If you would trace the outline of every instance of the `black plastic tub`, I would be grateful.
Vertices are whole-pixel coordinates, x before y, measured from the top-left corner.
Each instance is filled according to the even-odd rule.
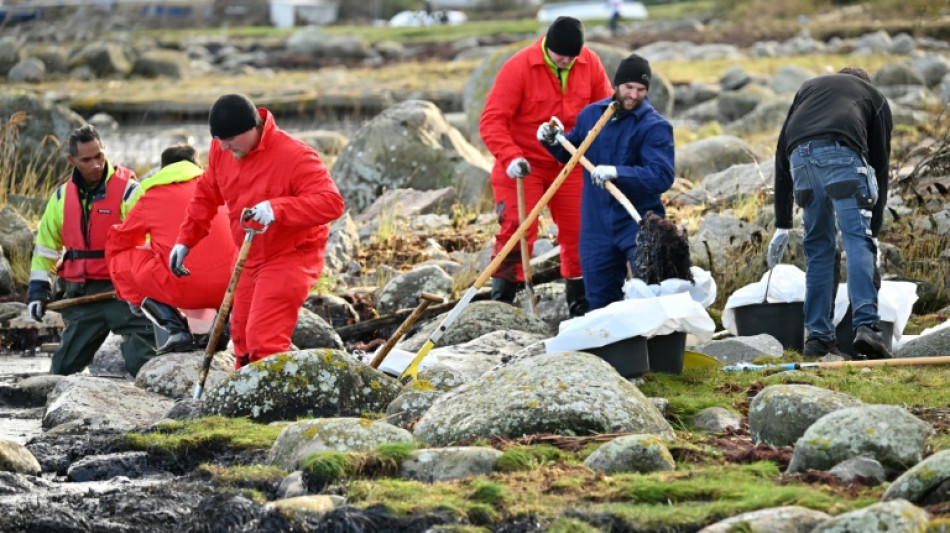
[[[647,342],[647,347],[650,371],[673,374],[681,374],[683,369],[686,343],[686,332],[673,332],[668,334],[651,337]]]
[[[804,346],[804,319],[803,302],[782,302],[780,303],[767,303],[755,304],[733,308],[735,314],[736,328],[739,336],[750,336],[765,333],[773,336],[781,343],[784,349],[792,349],[801,352]]]

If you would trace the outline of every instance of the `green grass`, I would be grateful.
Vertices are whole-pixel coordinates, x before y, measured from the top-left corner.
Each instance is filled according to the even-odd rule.
[[[119,446],[128,450],[146,450],[182,456],[227,450],[235,451],[270,448],[286,424],[257,424],[245,418],[229,418],[213,416],[190,420],[162,422],[154,430],[144,433],[131,433],[123,435],[119,441]]]

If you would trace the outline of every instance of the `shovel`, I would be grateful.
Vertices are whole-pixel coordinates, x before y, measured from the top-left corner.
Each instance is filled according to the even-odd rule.
[[[538,313],[535,293],[533,287],[530,260],[528,253],[527,238],[525,233],[522,233],[520,240],[521,260],[526,293],[529,299],[529,309],[532,314],[537,315]],[[517,185],[517,196],[519,224],[523,223],[525,218],[525,210],[524,187],[522,179],[516,179]]]
[[[385,358],[401,338],[412,326],[423,313],[430,303],[441,303],[445,300],[440,296],[424,292],[420,294],[420,300],[418,305],[396,330],[381,349],[377,353],[370,365],[373,369],[378,369]]]
[[[481,287],[488,280],[528,228],[557,191],[615,111],[617,103],[611,103],[589,132],[581,145],[576,152],[565,165],[558,176],[507,242],[459,301],[456,306],[443,321],[418,352],[413,360],[400,377],[401,380],[409,377],[416,382],[419,364],[451,325],[459,316]]]
[[[115,290],[106,292],[88,295],[72,298],[55,301],[45,305],[45,310],[58,310],[76,305],[108,300],[117,298]]]
[[[247,226],[250,210],[245,207],[240,215],[241,224],[245,231],[245,238],[240,249],[226,292],[213,323],[198,379],[193,394],[193,399],[200,399],[213,358],[214,354],[230,309],[236,287],[239,280],[252,243],[255,236],[266,231],[269,226],[265,225],[260,229]]]

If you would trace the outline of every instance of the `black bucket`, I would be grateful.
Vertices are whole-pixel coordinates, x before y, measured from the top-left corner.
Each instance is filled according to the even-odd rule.
[[[738,336],[750,336],[765,333],[773,336],[781,343],[784,349],[792,349],[801,352],[804,346],[804,317],[803,302],[783,302],[779,303],[765,303],[749,305],[733,308]]]
[[[628,378],[642,375],[650,370],[650,359],[648,355],[647,342],[646,338],[642,336],[636,336],[625,339],[597,348],[588,348],[583,351],[596,355],[611,364],[622,377]]]
[[[686,341],[686,332],[673,332],[668,334],[655,336],[648,339],[647,344],[647,348],[649,360],[649,367],[652,372],[659,372],[673,374],[681,374],[683,369]]]
[[[851,307],[849,306],[843,319],[836,327],[836,341],[839,350],[853,357],[858,354],[853,345],[854,337],[852,315]],[[887,321],[880,321],[879,325],[886,347],[891,350],[892,346],[894,327],[894,323]]]

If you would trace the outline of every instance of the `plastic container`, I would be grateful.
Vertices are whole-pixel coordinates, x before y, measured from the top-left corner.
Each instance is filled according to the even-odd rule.
[[[853,357],[858,354],[853,345],[854,337],[852,315],[851,307],[849,306],[844,317],[836,327],[836,341],[839,350]],[[886,347],[891,351],[894,331],[894,322],[882,321],[879,324]]]
[[[804,317],[803,302],[782,302],[755,304],[733,308],[738,336],[750,336],[765,333],[773,336],[781,343],[784,349],[803,350],[805,337],[804,328]]]
[[[644,336],[636,336],[597,348],[588,348],[583,351],[599,356],[613,366],[622,377],[627,378],[640,376],[650,370],[650,359],[648,354],[647,341]]]
[[[683,369],[686,343],[686,332],[674,332],[664,335],[655,336],[647,339],[647,347],[650,371],[674,374],[681,374]]]

